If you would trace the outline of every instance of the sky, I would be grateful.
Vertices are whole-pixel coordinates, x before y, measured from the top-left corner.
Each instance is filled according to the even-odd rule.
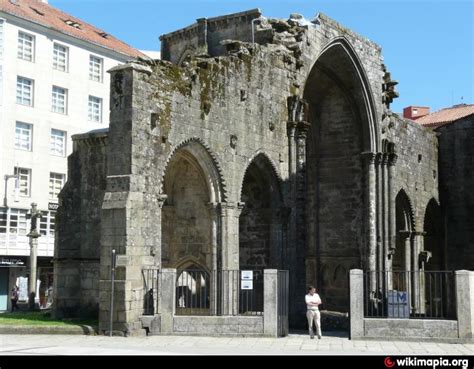
[[[393,79],[399,81],[397,89],[401,97],[393,101],[391,111],[400,112],[408,105],[428,106],[434,111],[460,103],[474,104],[474,0],[49,0],[50,4],[111,34],[134,47],[143,50],[160,50],[159,36],[194,23],[197,18],[218,16],[260,7],[265,16],[287,19],[290,13],[299,13],[309,19],[322,12],[350,29],[379,44],[382,48],[385,63]]]

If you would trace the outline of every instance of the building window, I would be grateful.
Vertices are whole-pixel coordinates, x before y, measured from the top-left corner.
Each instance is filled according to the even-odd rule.
[[[63,157],[65,156],[66,148],[66,132],[60,130],[52,129],[51,130],[50,150],[50,154]]]
[[[0,208],[0,234],[4,233],[8,233],[26,236],[27,232],[27,219],[26,221],[27,210],[21,209],[14,209]]]
[[[34,61],[34,36],[31,35],[20,31],[18,34],[18,58],[21,59],[29,61]]]
[[[102,82],[103,59],[90,55],[89,70],[89,79],[94,81],[101,82]]]
[[[39,222],[39,233],[43,236],[49,236],[47,235],[54,237],[55,229],[55,221],[56,211],[41,211],[42,215]]]
[[[17,83],[16,100],[17,104],[20,104],[29,106],[33,106],[33,97],[34,81],[30,79],[18,76],[17,79]]]
[[[67,72],[68,70],[68,48],[59,44],[55,43],[54,42],[53,55],[53,68],[57,70]]]
[[[88,111],[88,120],[94,122],[102,122],[102,99],[97,97],[91,96],[89,96]]]
[[[50,172],[49,187],[49,198],[52,199],[56,200],[58,197],[58,195],[62,188],[64,184],[65,176],[64,174]]]
[[[31,169],[30,169],[15,167],[14,169],[14,173],[15,175],[19,175],[19,192],[20,196],[29,197],[30,197],[31,193],[30,194],[31,182]]]
[[[15,148],[18,149],[29,151],[31,151],[32,147],[32,125],[30,124],[20,122],[16,122],[15,137]]]
[[[53,86],[52,91],[52,111],[58,113],[63,114],[67,114],[67,90],[63,88],[55,86]]]

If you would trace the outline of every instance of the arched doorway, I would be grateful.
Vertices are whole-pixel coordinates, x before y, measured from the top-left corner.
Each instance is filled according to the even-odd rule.
[[[184,260],[191,258],[199,265],[209,270],[217,270],[220,256],[219,254],[217,237],[218,229],[218,221],[214,205],[221,201],[222,195],[221,182],[218,172],[210,155],[202,144],[196,141],[190,141],[178,149],[173,155],[168,163],[163,182],[163,191],[167,197],[162,210],[162,242],[161,255],[163,267],[175,268],[182,264]]]
[[[176,314],[181,315],[211,315],[211,295],[212,291],[211,282],[211,273],[201,265],[190,262],[187,262],[178,268],[176,284]]]
[[[400,190],[395,199],[396,211],[396,235],[395,250],[392,250],[392,284],[391,289],[399,291],[407,291],[410,297],[412,284],[410,280],[413,278],[410,273],[417,270],[416,266],[412,264],[414,259],[413,236],[414,228],[413,211],[409,197],[404,190]]]
[[[442,213],[439,205],[435,199],[431,199],[428,204],[425,211],[423,231],[424,231],[424,248],[420,253],[420,265],[424,272],[425,294],[425,300],[426,304],[425,309],[426,314],[432,317],[448,317],[454,315],[454,303],[455,299],[454,292],[454,274],[446,271],[446,261],[444,243],[444,225]]]
[[[305,281],[309,284],[316,284],[324,300],[324,308],[329,310],[348,311],[348,288],[347,277],[342,281],[333,280],[336,276],[340,277],[340,270],[349,270],[352,264],[362,268],[366,245],[365,202],[369,189],[366,184],[361,154],[365,152],[374,152],[376,139],[371,99],[364,72],[354,52],[344,39],[339,39],[325,48],[310,72],[304,91],[304,99],[309,103],[309,117],[311,125],[307,140],[307,203],[308,255],[314,255],[316,261],[308,266],[317,270],[307,271],[307,275],[316,275],[317,281]],[[326,275],[335,277],[324,279],[321,272],[324,268]]]
[[[252,161],[245,172],[241,194],[241,200],[244,204],[239,220],[239,260],[240,270],[253,270],[253,291],[246,295],[241,295],[244,304],[250,304],[255,311],[263,311],[263,270],[269,268],[281,269],[283,263],[284,239],[281,209],[282,203],[282,198],[279,180],[273,167],[267,156],[259,153]]]
[[[425,263],[424,270],[431,271],[440,271],[446,269],[445,258],[443,247],[444,233],[443,220],[440,208],[435,199],[431,199],[428,204],[425,212],[424,221],[424,251],[429,252],[429,259]]]
[[[283,253],[281,222],[279,218],[282,200],[279,181],[269,160],[264,154],[259,154],[252,161],[248,167],[244,177],[241,195],[241,200],[244,204],[239,220],[239,264],[241,270],[262,270],[266,268],[280,268],[282,263],[282,251]]]

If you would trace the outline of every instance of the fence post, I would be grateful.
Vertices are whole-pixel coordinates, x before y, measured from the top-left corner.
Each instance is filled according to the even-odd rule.
[[[364,336],[364,294],[363,271],[359,269],[351,269],[350,272],[350,282],[349,286],[350,296],[350,339],[358,338]]]
[[[176,269],[172,268],[163,268],[161,272],[161,284],[159,292],[160,296],[161,326],[161,333],[173,333],[173,326],[175,311],[176,287]]]
[[[460,270],[455,272],[456,276],[456,298],[457,310],[458,330],[459,338],[474,338],[474,271]]]
[[[264,272],[264,335],[272,337],[278,337],[278,270],[274,269],[265,269]]]

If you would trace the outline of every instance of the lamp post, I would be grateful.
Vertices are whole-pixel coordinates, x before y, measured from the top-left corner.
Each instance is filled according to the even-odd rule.
[[[41,217],[41,212],[37,210],[37,204],[32,202],[31,207],[31,212],[26,217],[31,219],[31,223],[30,232],[26,235],[29,237],[30,249],[30,265],[29,288],[29,296],[28,305],[30,310],[34,310],[35,308],[36,285],[37,277],[37,253],[38,237],[40,237],[40,234],[37,229],[37,219]]]

